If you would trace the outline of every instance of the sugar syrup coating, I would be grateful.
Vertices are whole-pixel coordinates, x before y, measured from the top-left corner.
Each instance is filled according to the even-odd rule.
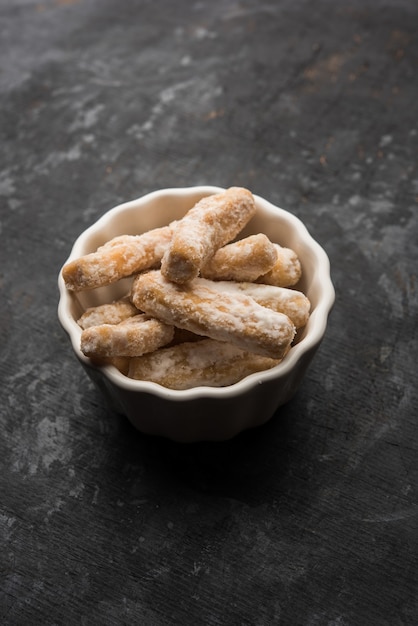
[[[158,320],[143,314],[139,314],[116,324],[105,324],[90,327],[82,331],[80,342],[81,351],[88,357],[128,357],[139,356],[145,353],[153,351],[171,342],[174,336],[174,328]]]
[[[278,244],[274,244],[277,251],[277,259],[275,264],[272,269],[265,274],[257,278],[256,282],[273,285],[281,287],[290,287],[296,285],[301,278],[302,272],[300,261],[296,252],[289,248],[283,247]]]
[[[62,273],[67,289],[74,291],[96,288],[114,283],[123,278],[128,277],[136,273],[159,265],[161,259],[171,240],[174,223],[167,226],[151,230],[139,235],[123,235],[115,237],[100,247],[96,251],[71,261],[64,266]]]
[[[274,311],[282,313],[288,316],[297,329],[305,326],[308,320],[311,306],[309,299],[299,290],[249,282],[225,281],[217,281],[217,288],[231,294],[238,293],[242,293],[254,299],[257,303]]]
[[[197,278],[185,285],[177,285],[166,279],[159,270],[155,270],[138,275],[133,281],[131,299],[137,308],[166,323],[217,340],[230,343],[242,349],[276,359],[280,359],[288,352],[296,330],[294,325],[286,315],[271,310],[260,305],[252,298],[242,293],[228,293],[217,286],[216,282],[201,278]]]
[[[203,339],[198,342],[188,342],[165,348],[156,351],[130,360],[128,376],[135,379],[153,382],[172,389],[181,390],[192,388],[198,386],[220,387],[234,384],[250,374],[271,368],[278,364],[280,360],[266,357],[243,350],[233,345],[211,339]]]
[[[278,253],[275,245],[270,241],[266,235],[261,233],[249,236],[235,242],[228,244],[217,250],[213,257],[202,267],[201,272],[202,277],[214,280],[222,280],[253,281],[273,268],[277,260]]]
[[[97,326],[103,324],[117,324],[133,316],[138,314],[138,310],[131,302],[127,296],[111,303],[96,306],[88,308],[80,317],[77,322],[82,329],[86,329],[92,326]]]
[[[252,193],[246,189],[236,187],[232,187],[221,193],[212,195],[203,198],[189,210],[183,218],[178,221],[173,231],[172,239],[162,259],[161,268],[162,274],[169,280],[179,284],[183,284],[198,276],[201,269],[215,253],[219,248],[232,241],[256,212],[256,206]]]

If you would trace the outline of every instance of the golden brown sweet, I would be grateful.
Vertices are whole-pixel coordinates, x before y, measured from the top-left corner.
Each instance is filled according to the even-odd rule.
[[[92,326],[97,326],[103,324],[117,324],[133,316],[138,314],[138,310],[131,302],[128,297],[110,303],[88,308],[80,317],[77,322],[81,328],[85,329]]]
[[[275,244],[277,252],[277,259],[275,264],[271,270],[257,279],[257,282],[283,287],[290,287],[296,285],[302,274],[302,268],[298,256],[294,250]]]
[[[273,268],[277,260],[278,253],[275,245],[270,241],[266,235],[260,234],[252,235],[232,243],[226,245],[218,250],[210,260],[202,267],[201,272],[202,277],[214,280],[222,280],[253,281]]]
[[[62,273],[67,289],[75,291],[95,288],[113,283],[123,278],[128,277],[135,273],[158,265],[171,239],[174,224],[160,228],[154,229],[140,235],[122,235],[114,238],[100,247],[96,251],[71,261],[64,266]]]
[[[82,331],[80,343],[81,350],[87,357],[103,357],[138,356],[155,350],[171,342],[174,335],[173,327],[142,313],[116,324],[105,324],[90,327]]]
[[[164,277],[173,282],[183,284],[198,276],[201,269],[215,253],[218,249],[231,241],[249,221],[256,211],[255,201],[250,191],[244,188],[232,187],[222,193],[211,195],[202,199],[176,224],[171,241],[162,259],[161,270]]]
[[[137,358],[131,359],[128,373],[129,377],[140,380],[153,382],[172,389],[181,390],[203,385],[211,387],[220,387],[233,384],[237,382],[250,374],[272,368],[281,361],[248,352],[230,344],[216,341],[212,339],[204,339],[198,342],[184,343],[168,348],[164,348]]]
[[[303,327],[308,321],[311,304],[308,298],[301,292],[294,289],[285,288],[269,285],[247,282],[225,281],[218,281],[217,288],[231,294],[238,293],[242,293],[254,299],[257,303],[274,311],[282,313],[288,316],[297,329]]]
[[[155,270],[138,275],[133,282],[131,296],[133,303],[137,308],[166,323],[214,339],[234,344],[242,349],[276,359],[282,358],[288,351],[295,334],[295,327],[286,315],[271,310],[260,305],[252,298],[242,293],[231,294],[217,287],[217,282],[201,278],[197,278],[185,285],[177,285],[167,280],[160,271]]]

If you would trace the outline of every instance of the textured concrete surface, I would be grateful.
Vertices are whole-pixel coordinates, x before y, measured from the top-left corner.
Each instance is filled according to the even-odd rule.
[[[3,625],[120,624],[153,626],[183,624],[262,626],[269,624],[315,626],[416,626],[418,619],[417,288],[416,284],[418,227],[417,4],[411,0],[318,0],[177,2],[136,0],[3,0],[0,4],[0,123],[0,379],[0,620]],[[245,186],[302,218],[330,256],[337,300],[324,341],[296,397],[264,427],[223,444],[180,445],[140,435],[123,418],[110,412],[77,364],[56,316],[58,272],[76,236],[111,206],[158,188],[202,184]]]

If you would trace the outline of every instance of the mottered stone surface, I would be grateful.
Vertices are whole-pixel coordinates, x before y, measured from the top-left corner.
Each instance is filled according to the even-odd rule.
[[[418,5],[406,0],[239,2],[228,1],[6,0],[1,3],[0,140],[0,622],[5,625],[171,625],[412,626],[418,623],[417,271],[418,209],[417,35]],[[337,297],[324,340],[295,398],[261,428],[227,442],[184,445],[141,435],[124,418],[110,411],[80,368],[57,318],[57,276],[78,234],[112,206],[161,187],[201,185],[241,185],[299,216],[329,254]]]

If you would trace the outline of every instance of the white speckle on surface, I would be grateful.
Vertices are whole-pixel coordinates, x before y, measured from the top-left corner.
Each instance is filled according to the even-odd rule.
[[[379,145],[381,146],[379,147],[384,147],[390,144],[391,144],[393,139],[391,135],[385,135],[381,137]]]
[[[39,422],[37,429],[38,441],[37,440],[38,456],[39,463],[46,469],[49,470],[51,465],[55,462],[66,463],[72,457],[72,452],[67,439],[69,427],[68,420],[61,416],[56,416],[55,420],[51,421],[46,417]]]
[[[80,158],[81,154],[81,150],[79,145],[75,145],[66,153],[68,161],[72,161],[77,160]]]
[[[59,497],[57,498],[56,498],[53,504],[47,503],[48,509],[46,513],[46,517],[45,517],[43,522],[48,523],[50,518],[54,515],[53,514],[61,510],[63,507],[65,503],[63,499]],[[38,508],[41,508],[46,505],[42,505]]]
[[[191,572],[193,576],[197,576],[201,570],[202,566],[199,564],[195,562],[194,561],[192,570]]]
[[[203,27],[197,27],[194,32],[194,35],[195,39],[199,40],[210,39],[214,39],[217,37],[216,33],[207,29]]]
[[[15,211],[17,209],[22,205],[21,201],[18,200],[14,198],[9,198],[8,201],[8,205],[11,211]]]
[[[6,172],[1,172],[0,177],[0,196],[8,196],[15,192],[16,189],[13,178]]]
[[[17,520],[14,517],[6,515],[7,514],[0,513],[0,523],[1,535],[4,540],[9,540],[12,532],[12,528]]]
[[[184,67],[185,67],[189,66],[192,62],[192,59],[190,55],[185,55],[181,58],[180,63],[180,65]]]
[[[400,319],[404,317],[404,311],[402,295],[399,292],[399,290],[392,279],[385,273],[380,276],[378,282],[379,286],[385,291],[388,301],[391,307],[391,311],[394,318]]]
[[[331,619],[327,624],[327,626],[345,626],[346,623],[343,617],[344,616],[339,616],[334,619]]]
[[[177,96],[178,93],[191,88],[194,83],[194,79],[183,82],[181,82],[163,89],[157,97],[155,104],[152,108],[148,118],[142,124],[136,123],[129,127],[126,134],[137,139],[143,139],[148,132],[154,129],[154,127],[167,110],[168,106],[172,103]]]
[[[22,401],[22,396],[26,399],[26,403],[34,422],[26,434],[25,438],[19,438],[14,443],[11,459],[11,465],[16,472],[26,471],[30,475],[34,475],[43,470],[47,472],[51,470],[51,466],[55,463],[65,464],[70,460],[72,453],[69,432],[69,418],[58,414],[54,415],[50,419],[45,416],[45,405],[49,400],[49,395],[45,395],[45,388],[49,387],[52,374],[49,363],[37,364],[25,363],[14,375],[9,377],[9,383],[14,385],[17,391],[16,396],[8,397],[7,410],[13,412],[18,409]]]
[[[9,169],[3,170],[0,174],[0,196],[8,196],[12,194],[16,191],[15,181],[11,174]]]
[[[392,347],[390,346],[381,346],[380,351],[380,362],[383,363],[385,362],[392,352]]]
[[[361,196],[357,195],[353,195],[349,200],[350,207],[351,206],[359,206],[362,200]]]
[[[389,214],[394,208],[394,203],[386,198],[380,198],[376,200],[369,200],[370,211],[374,214],[382,215],[382,213]]]
[[[267,156],[267,160],[271,163],[275,165],[278,165],[281,161],[282,160],[280,155],[276,154],[268,154]]]
[[[73,488],[69,490],[69,494],[70,496],[78,499],[83,492],[85,487],[83,483],[80,483]]]
[[[104,104],[98,104],[90,109],[84,110],[80,110],[77,114],[76,118],[69,128],[71,132],[81,129],[88,129],[95,125],[98,121],[101,113],[104,108]]]
[[[92,499],[92,504],[97,504],[98,500],[98,497],[100,490],[99,486],[96,485],[94,491]]]
[[[374,523],[381,523],[394,522],[412,517],[418,516],[418,506],[412,506],[407,508],[401,509],[397,511],[393,511],[370,517],[364,518],[362,520],[363,522]]]
[[[38,163],[34,163],[33,168],[34,173],[38,175],[44,175],[50,173],[51,170],[64,163],[78,160],[82,155],[82,145],[76,144],[66,151],[57,151],[49,153],[43,160]]]

